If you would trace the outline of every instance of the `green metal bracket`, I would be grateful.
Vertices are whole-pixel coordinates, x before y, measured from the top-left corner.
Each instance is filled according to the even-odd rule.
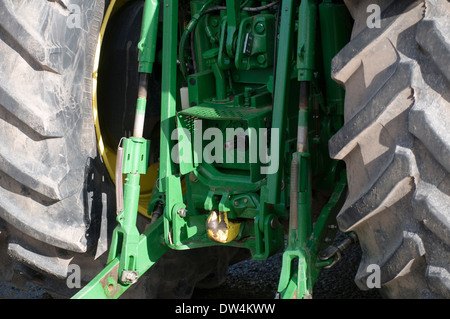
[[[316,34],[317,0],[302,0],[300,4],[299,13],[299,22],[298,43],[297,58],[298,80],[301,81],[311,81],[313,71],[315,68],[315,60]]]
[[[281,298],[306,298],[311,297],[313,287],[321,267],[326,266],[331,261],[320,261],[317,257],[319,249],[323,249],[323,236],[328,233],[326,227],[335,219],[337,212],[342,203],[346,193],[346,182],[345,175],[341,175],[340,180],[336,187],[328,205],[323,209],[313,231],[311,221],[311,184],[310,145],[308,135],[310,124],[313,124],[308,114],[312,110],[315,117],[320,112],[312,106],[312,97],[317,97],[314,93],[316,82],[313,72],[317,69],[316,52],[317,44],[316,39],[318,0],[302,0],[299,9],[299,22],[297,52],[298,81],[300,82],[300,92],[297,131],[297,151],[293,153],[291,165],[291,188],[290,225],[288,241],[288,246],[283,255],[282,270],[278,289]],[[315,133],[318,137],[320,128],[317,121],[313,119]],[[336,42],[327,46],[327,50],[336,50]],[[324,22],[322,24],[331,27]]]
[[[346,44],[350,41],[350,37],[352,25],[352,19],[349,12],[344,3],[333,3],[330,1],[325,1],[319,5],[319,15],[321,34],[322,53],[324,69],[327,106],[331,112],[337,115],[332,118],[334,129],[338,129],[343,125],[344,105],[344,99],[345,93],[343,88],[331,78],[331,63],[332,59],[339,51]]]
[[[143,18],[142,22],[141,33],[141,38],[138,44],[139,54],[139,72],[144,73],[152,73],[153,65],[155,60],[156,44],[157,31],[159,20],[159,0],[146,0],[144,6]]]
[[[227,54],[230,58],[234,58],[234,45],[236,33],[238,29],[240,22],[240,1],[236,0],[226,0],[227,14],[227,23],[226,50]]]
[[[273,57],[275,36],[272,32],[275,27],[275,18],[273,14],[261,14],[256,17],[251,16],[246,18],[243,18],[240,25],[236,43],[235,65],[238,70],[247,70],[260,68],[264,69],[273,65]]]
[[[139,275],[136,271],[136,267],[138,256],[137,248],[140,234],[136,226],[137,212],[139,200],[140,188],[140,174],[146,174],[149,152],[150,141],[141,138],[132,137],[124,140],[123,144],[124,148],[123,168],[122,173],[127,174],[126,181],[124,187],[124,209],[118,213],[117,220],[119,225],[114,230],[111,246],[108,259],[108,264],[119,255],[120,257],[119,273],[121,274],[121,280],[125,283],[131,283],[135,281]]]
[[[128,139],[123,139],[123,159],[119,159],[124,164],[121,169],[123,174],[126,174],[126,181],[123,190],[123,210],[119,209],[117,219],[118,225],[114,231],[110,250],[108,258],[108,265],[118,256],[120,261],[118,269],[119,275],[119,280],[124,284],[131,284],[135,282],[140,275],[137,270],[138,258],[138,246],[140,234],[137,228],[136,224],[140,190],[140,174],[147,174],[150,142],[142,137],[145,117],[147,98],[147,89],[148,73],[152,73],[152,68],[155,58],[156,44],[159,10],[159,1],[153,0],[146,0],[144,7],[144,13],[143,22],[141,30],[141,39],[138,45],[139,53],[139,64],[140,78],[138,96],[136,104],[135,122],[133,136]],[[121,185],[117,189],[121,193]],[[116,182],[121,183],[121,178]],[[122,194],[116,194],[116,196],[121,196]]]
[[[288,102],[288,95],[290,84],[290,76],[292,68],[291,62],[291,49],[293,46],[293,36],[295,29],[295,10],[297,1],[293,0],[283,0],[281,3],[281,9],[280,28],[278,46],[280,49],[277,56],[276,81],[273,100],[272,127],[278,129],[282,133],[278,135],[278,140],[271,144],[270,153],[279,152],[280,156],[279,161],[279,170],[273,174],[268,175],[267,186],[268,184],[268,203],[275,205],[280,202],[280,190],[284,172],[283,170],[285,159],[285,149],[284,149],[286,134],[284,134],[286,129]]]
[[[282,268],[278,289],[278,292],[281,299],[296,299],[307,298],[311,296],[313,287],[317,279],[322,268],[331,264],[334,260],[321,261],[318,257],[320,252],[330,245],[328,240],[335,237],[337,228],[334,222],[337,214],[344,203],[347,193],[347,187],[346,172],[342,170],[340,178],[327,204],[321,211],[310,236],[304,241],[298,241],[295,237],[295,232],[290,231],[289,240],[289,244],[283,255]]]
[[[71,298],[75,299],[109,299],[118,298],[132,285],[123,283],[119,278],[120,256],[110,261],[104,269],[81,290]],[[136,252],[139,257],[135,266],[136,271],[140,274],[144,273],[160,258],[161,258],[168,249],[163,240],[164,227],[162,218],[160,218],[148,228],[144,233],[140,235],[136,247]]]

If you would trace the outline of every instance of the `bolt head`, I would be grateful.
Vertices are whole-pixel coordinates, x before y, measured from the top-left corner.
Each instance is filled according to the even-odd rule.
[[[125,269],[122,273],[121,280],[124,283],[133,284],[137,281],[139,277],[139,273],[136,271],[125,271]]]
[[[260,22],[258,23],[257,23],[255,27],[255,31],[260,34],[262,34],[265,30],[264,24]]]
[[[176,212],[180,215],[179,216],[184,218],[185,216],[186,218],[187,213],[187,209],[183,208],[184,209],[180,209]]]

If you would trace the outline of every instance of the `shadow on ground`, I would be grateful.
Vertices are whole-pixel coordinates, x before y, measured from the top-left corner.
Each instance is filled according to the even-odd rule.
[[[250,259],[245,260],[234,265],[230,266],[226,282],[214,289],[195,289],[192,299],[273,299],[277,291],[279,277],[281,270],[282,254],[277,254],[263,261],[258,261]],[[354,282],[354,278],[358,267],[361,256],[361,251],[359,245],[354,245],[343,253],[342,260],[330,269],[323,269],[314,287],[313,296],[314,299],[381,299],[378,289],[372,289],[368,291],[361,291]]]

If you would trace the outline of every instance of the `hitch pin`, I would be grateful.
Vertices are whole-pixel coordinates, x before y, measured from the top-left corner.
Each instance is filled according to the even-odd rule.
[[[338,262],[341,260],[342,256],[342,252],[358,241],[358,239],[357,235],[353,232],[351,232],[346,239],[336,246],[332,245],[327,248],[319,254],[319,259],[322,261],[326,261],[332,258],[333,258],[333,260],[331,264],[324,267],[324,269],[328,269],[332,267]]]

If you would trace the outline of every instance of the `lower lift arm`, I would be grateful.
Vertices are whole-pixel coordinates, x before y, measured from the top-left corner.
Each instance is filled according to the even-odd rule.
[[[139,86],[133,135],[129,138],[123,138],[123,149],[119,144],[118,153],[118,164],[116,168],[117,225],[114,231],[106,268],[78,293],[73,298],[117,298],[165,253],[169,249],[161,240],[164,230],[162,220],[158,220],[149,227],[146,232],[140,234],[136,226],[140,187],[140,175],[147,173],[150,141],[143,138],[143,132],[147,99],[147,87],[149,75],[152,71],[156,48],[157,29],[159,18],[159,0],[146,0],[144,10],[141,34],[141,40],[138,45],[139,53]],[[127,174],[125,183],[122,187],[122,174]]]

